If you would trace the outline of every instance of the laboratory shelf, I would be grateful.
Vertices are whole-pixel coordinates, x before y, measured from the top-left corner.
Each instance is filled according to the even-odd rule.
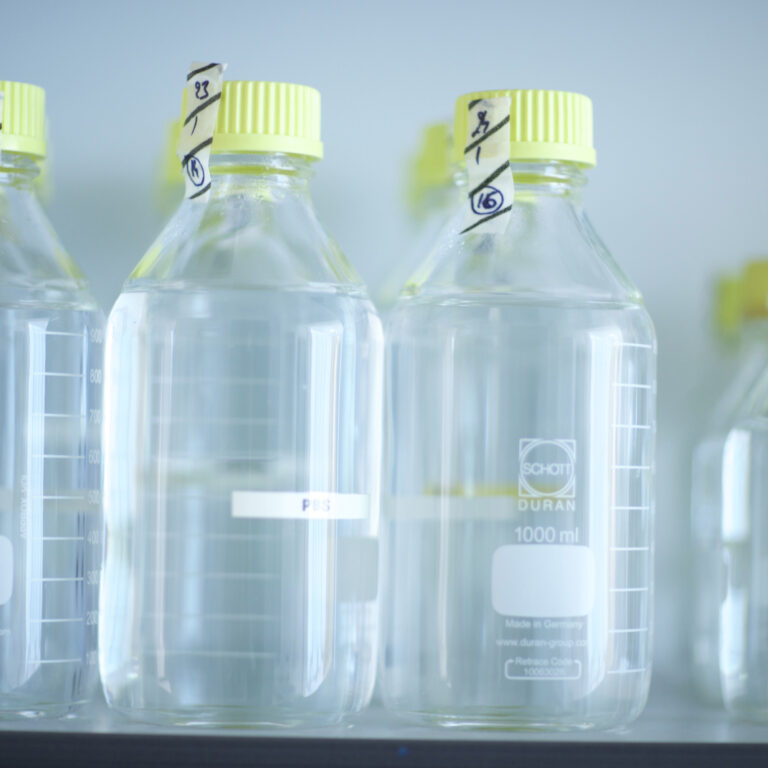
[[[686,764],[700,767],[735,768],[742,766],[768,767],[768,724],[732,721],[724,712],[698,704],[686,694],[684,687],[655,683],[647,709],[635,723],[619,732],[554,734],[479,732],[422,728],[401,723],[374,706],[344,727],[274,733],[262,731],[185,729],[159,729],[129,722],[96,706],[80,717],[62,721],[6,722],[0,724],[0,765],[25,766],[104,766],[110,768],[147,766],[193,768],[200,766],[265,766],[314,768],[330,766],[375,768],[379,766],[442,768],[485,766],[524,766],[534,768],[587,766],[591,768],[637,766],[656,768]]]

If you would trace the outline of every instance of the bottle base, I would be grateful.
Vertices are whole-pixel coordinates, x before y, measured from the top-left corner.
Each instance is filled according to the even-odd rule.
[[[0,707],[0,721],[24,721],[42,719],[60,719],[77,717],[77,709],[82,706],[85,702],[74,702],[65,704],[59,703],[37,703],[25,702],[17,704],[10,702],[1,702]]]
[[[634,718],[617,721],[615,714],[601,718],[574,717],[539,714],[516,708],[496,708],[490,709],[443,712],[437,710],[425,711],[394,711],[394,715],[413,724],[424,726],[486,731],[525,732],[568,732],[592,730],[619,730]]]
[[[768,721],[768,704],[751,706],[742,704],[736,704],[730,703],[726,705],[729,715],[734,721],[759,724],[764,726]]]
[[[282,730],[330,726],[338,724],[343,720],[343,715],[320,713],[310,714],[276,710],[256,710],[246,707],[189,707],[174,709],[158,709],[125,707],[113,705],[109,707],[115,712],[132,721],[158,726],[173,727],[201,727],[206,728]]]

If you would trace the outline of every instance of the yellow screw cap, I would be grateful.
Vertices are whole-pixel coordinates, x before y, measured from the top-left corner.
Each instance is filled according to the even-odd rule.
[[[459,97],[456,103],[454,130],[454,162],[463,162],[467,134],[468,102],[480,99],[506,97],[510,99],[510,161],[531,161],[554,160],[574,163],[590,168],[596,164],[596,155],[593,145],[593,122],[592,101],[587,97],[578,93],[544,90],[492,90],[469,93]]]
[[[2,137],[0,141],[0,150],[27,154],[39,157],[46,157],[45,122],[45,92],[41,87],[25,83],[6,81],[0,81],[0,89],[4,96],[2,122]]]
[[[277,152],[322,158],[323,152],[320,131],[320,93],[312,87],[287,83],[252,81],[224,81],[213,139],[211,153],[246,153]],[[186,111],[182,104],[182,115]]]
[[[740,288],[742,317],[746,319],[768,318],[768,259],[749,261],[743,270]]]

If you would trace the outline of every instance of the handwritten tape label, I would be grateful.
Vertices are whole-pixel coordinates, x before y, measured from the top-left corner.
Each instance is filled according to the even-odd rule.
[[[503,233],[507,228],[514,199],[514,181],[509,159],[510,149],[510,99],[505,97],[471,100],[468,105],[468,127],[464,154],[468,177],[468,190],[463,229],[461,233]]]
[[[224,71],[227,64],[193,62],[187,75],[186,109],[180,135],[177,153],[182,165],[182,171],[185,181],[185,197],[191,200],[207,201],[210,193],[211,183],[209,168],[210,155],[216,121],[220,104]]]

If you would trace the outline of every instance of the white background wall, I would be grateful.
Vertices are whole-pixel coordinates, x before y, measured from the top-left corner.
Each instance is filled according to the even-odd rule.
[[[108,308],[125,277],[160,228],[152,184],[168,121],[176,116],[186,68],[192,59],[228,61],[227,78],[288,80],[313,85],[323,93],[325,156],[314,185],[317,209],[361,273],[372,284],[380,281],[408,240],[401,197],[403,164],[423,123],[450,115],[455,96],[469,90],[510,87],[579,90],[594,99],[598,166],[591,174],[585,202],[599,233],[645,295],[660,338],[657,562],[657,659],[662,672],[679,670],[684,647],[689,444],[725,371],[719,369],[709,334],[709,280],[715,271],[735,267],[746,256],[768,251],[766,176],[768,169],[768,2],[510,2],[260,2],[43,2],[26,0],[1,10],[0,77],[37,83],[47,88],[54,182],[50,215],[64,242],[88,274],[98,298]]]

